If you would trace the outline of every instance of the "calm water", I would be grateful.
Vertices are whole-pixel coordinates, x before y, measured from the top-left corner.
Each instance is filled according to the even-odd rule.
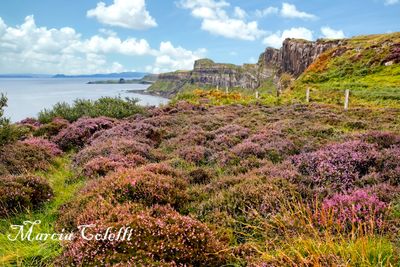
[[[97,99],[103,96],[116,96],[138,98],[141,105],[152,105],[157,106],[161,104],[167,103],[167,99],[159,97],[125,92],[128,90],[141,90],[146,89],[149,85],[133,84],[111,84],[105,85],[95,84],[85,84],[89,81],[87,78],[83,79],[67,78],[69,79],[56,79],[52,78],[42,79],[16,79],[0,78],[0,93],[5,93],[8,98],[8,106],[5,110],[6,116],[11,118],[13,122],[19,121],[27,117],[36,117],[39,111],[45,108],[50,108],[55,104],[60,101],[71,103],[77,98],[88,99]]]

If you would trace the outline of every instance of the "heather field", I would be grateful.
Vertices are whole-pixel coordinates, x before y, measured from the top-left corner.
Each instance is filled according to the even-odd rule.
[[[193,104],[183,101],[175,101],[169,105],[158,108],[133,108],[131,114],[118,116],[118,110],[107,109],[107,118],[100,112],[78,116],[75,108],[43,112],[39,120],[30,119],[3,128],[0,156],[0,262],[4,265],[37,266],[400,266],[400,109],[356,108],[345,111],[337,106],[318,104],[267,105],[258,103],[218,105]],[[26,220],[42,220],[34,232],[75,232],[80,225],[96,225],[87,229],[86,235],[106,232],[107,228],[118,229],[129,226],[132,230],[132,240],[85,240],[81,238],[61,242],[52,240],[10,242],[6,237],[13,233],[10,224],[21,224]],[[131,100],[126,105],[135,105]]]

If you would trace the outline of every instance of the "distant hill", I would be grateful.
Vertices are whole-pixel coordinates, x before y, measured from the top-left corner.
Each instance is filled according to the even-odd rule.
[[[121,72],[123,73],[119,73],[99,74],[79,75],[70,75],[58,74],[51,77],[53,78],[133,78],[140,79],[147,75],[148,75],[148,73],[138,72]]]
[[[0,74],[0,78],[48,78],[52,77],[52,75],[42,74]]]

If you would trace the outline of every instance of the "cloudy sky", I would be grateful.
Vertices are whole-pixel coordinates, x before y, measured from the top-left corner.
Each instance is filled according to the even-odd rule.
[[[74,74],[101,73],[131,71],[162,72],[180,69],[191,69],[194,60],[205,57],[211,58],[218,62],[226,62],[240,64],[256,61],[260,53],[268,46],[279,48],[283,40],[289,37],[313,40],[320,38],[341,38],[364,34],[393,32],[400,31],[400,0],[337,0],[333,1],[311,0],[289,0],[285,1],[271,0],[99,0],[74,1],[70,0],[2,0],[0,4],[0,73],[57,73]]]

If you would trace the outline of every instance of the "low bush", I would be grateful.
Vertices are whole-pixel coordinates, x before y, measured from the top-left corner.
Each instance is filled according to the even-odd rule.
[[[103,116],[108,117],[121,119],[127,117],[140,113],[144,113],[145,109],[137,104],[139,100],[128,98],[123,99],[120,97],[103,97],[97,100],[87,100],[81,99],[75,100],[73,104],[61,103],[54,105],[52,109],[46,109],[40,112],[38,118],[41,123],[50,123],[54,118],[58,117],[66,119],[71,122],[75,121],[82,117],[99,117]]]
[[[8,216],[18,212],[37,208],[44,203],[52,198],[53,192],[47,181],[41,178],[27,175],[15,176],[7,175],[9,176],[0,176],[0,217]]]
[[[201,146],[188,146],[190,147],[185,147],[179,150],[178,154],[184,159],[189,162],[196,163],[196,164],[205,163],[209,157],[210,153],[205,147]]]
[[[46,139],[36,137],[32,137],[32,138],[25,139],[22,143],[30,145],[37,148],[45,151],[49,154],[53,156],[58,156],[62,154],[62,152],[56,144]]]
[[[68,120],[62,118],[56,117],[50,122],[46,124],[42,124],[33,134],[35,135],[33,136],[40,136],[48,138],[50,138],[57,135],[61,130],[68,127],[70,123],[69,122]]]
[[[387,204],[379,200],[377,197],[366,190],[360,189],[348,194],[337,194],[323,201],[322,208],[326,210],[332,211],[334,220],[345,230],[350,230],[358,227],[358,225],[367,227],[373,229],[382,227],[385,212],[387,208]]]
[[[98,157],[120,156],[135,155],[140,156],[145,159],[149,159],[152,158],[150,151],[151,151],[151,147],[149,145],[137,141],[124,138],[114,138],[104,141],[100,140],[96,140],[86,147],[79,152],[74,158],[74,163],[78,166],[82,166],[91,160]]]
[[[98,131],[111,128],[115,125],[114,120],[110,118],[102,117],[94,118],[82,117],[75,122],[71,124],[66,128],[62,130],[58,135],[53,138],[53,141],[59,145],[63,150],[74,148],[81,148],[87,143],[94,133]]]
[[[39,170],[46,170],[49,166],[52,160],[53,156],[48,150],[35,146],[21,142],[18,142],[13,144],[9,144],[0,148],[0,172],[3,171],[3,174],[14,174],[16,175],[32,171]]]
[[[312,180],[312,186],[318,188],[331,188],[335,190],[344,191],[353,188],[356,181],[371,171],[376,166],[379,155],[378,151],[375,145],[356,140],[338,144],[329,145],[317,151],[308,153],[304,153],[294,157],[293,162],[299,169],[299,170],[303,175],[310,176]]]
[[[158,129],[150,124],[143,122],[138,122],[134,123],[128,122],[123,122],[112,128],[100,131],[94,134],[91,141],[97,140],[95,141],[98,142],[107,141],[113,139],[129,139],[139,141],[151,145],[155,145],[160,142],[161,134]]]
[[[186,192],[187,184],[186,180],[178,173],[168,165],[161,163],[159,164],[150,164],[134,169],[121,169],[99,180],[94,180],[84,188],[77,199],[64,207],[61,213],[61,222],[64,222],[64,225],[72,225],[76,217],[85,209],[85,205],[92,200],[96,200],[103,199],[110,203],[117,204],[117,203],[134,202],[140,203],[147,206],[151,206],[156,204],[165,205],[170,205],[175,208],[179,208],[186,204],[188,197]]]
[[[124,156],[118,155],[111,155],[107,157],[99,156],[101,157],[96,157],[87,162],[83,167],[83,175],[90,178],[94,178],[107,175],[110,172],[125,168],[133,168],[143,164],[147,162],[147,160],[141,156],[134,154]]]
[[[80,266],[84,265],[119,266],[131,266],[135,265],[152,266],[221,266],[227,261],[227,255],[223,252],[226,247],[206,225],[189,217],[181,215],[169,207],[156,205],[150,208],[144,208],[136,204],[128,203],[114,206],[94,200],[85,211],[91,215],[85,217],[84,223],[93,223],[97,226],[86,230],[86,236],[97,233],[105,233],[107,228],[118,229],[128,226],[131,231],[131,240],[104,241],[100,240],[85,241],[81,238],[65,245],[64,252],[58,261],[60,265]]]

